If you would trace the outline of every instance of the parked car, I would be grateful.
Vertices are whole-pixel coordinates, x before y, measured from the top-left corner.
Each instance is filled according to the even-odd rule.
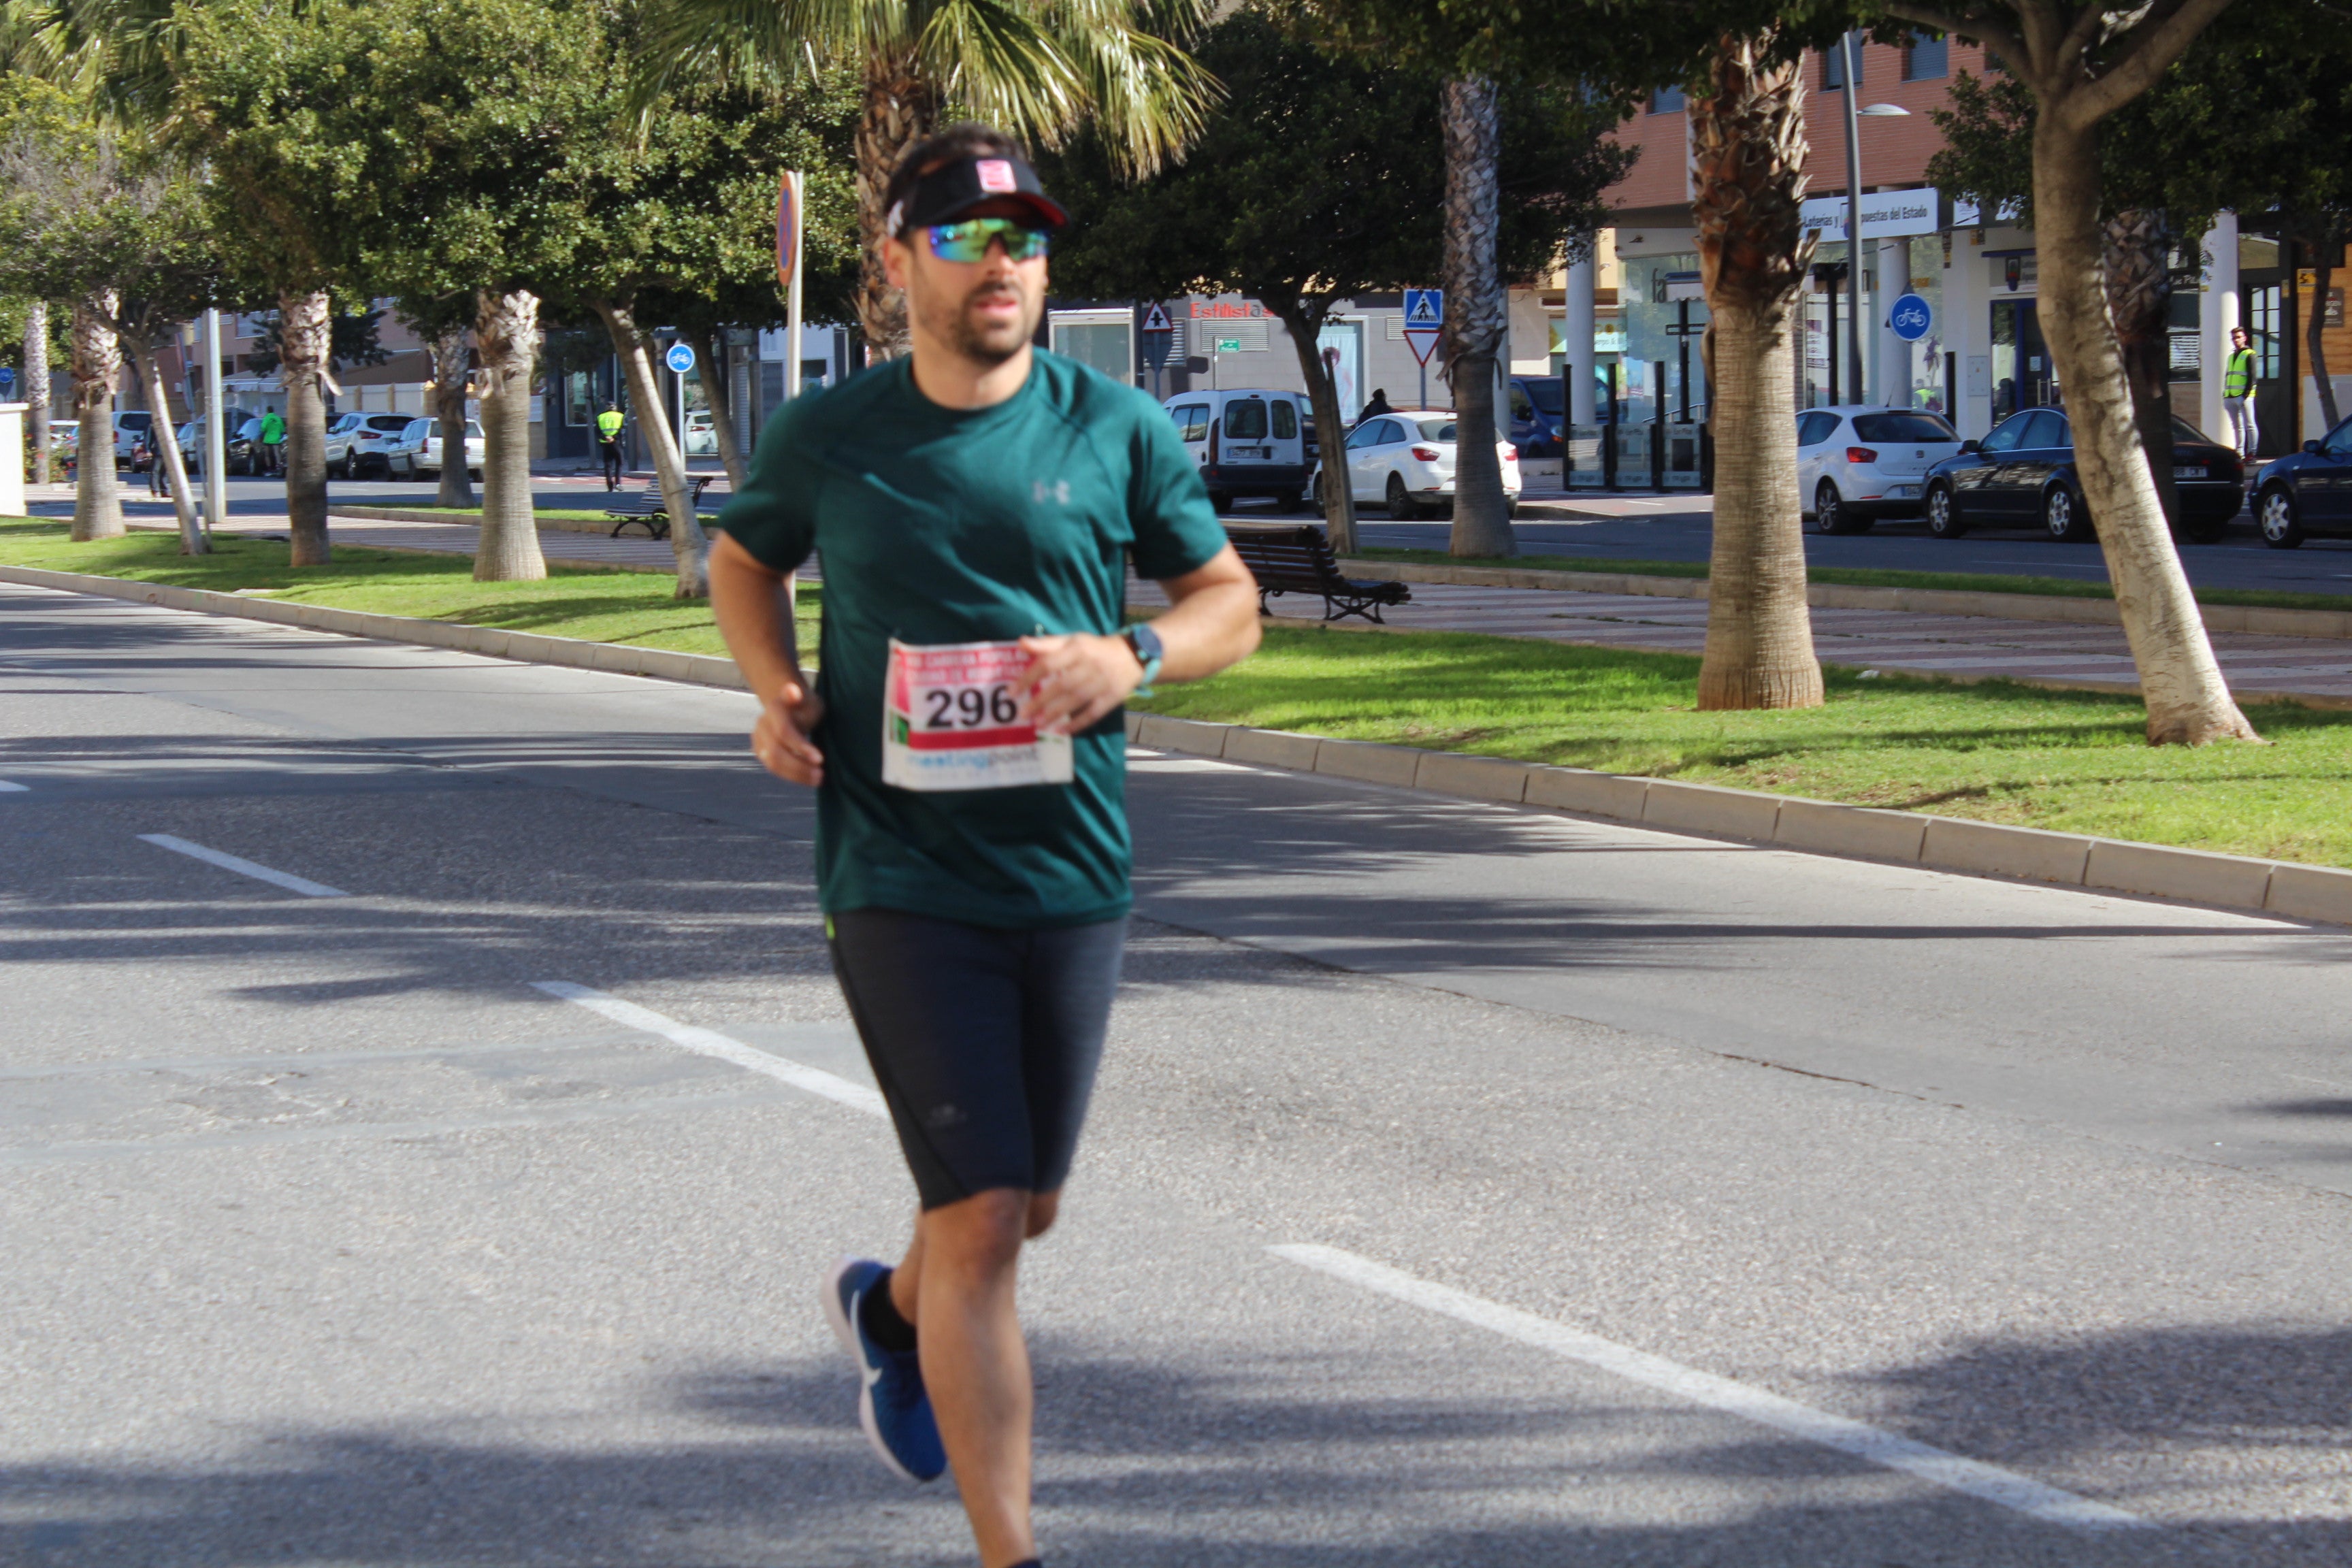
[[[1939,414],[1881,405],[1837,405],[1807,410],[1797,416],[1797,466],[1801,506],[1815,531],[1826,534],[1863,533],[1879,518],[1918,516],[1925,510],[1926,473],[1931,466],[1961,451],[1961,438]]]
[[[388,473],[383,453],[384,446],[408,426],[417,416],[391,413],[344,413],[331,421],[327,430],[326,462],[331,472],[339,471],[345,479],[357,479],[364,475]]]
[[[2295,549],[2307,536],[2352,536],[2352,418],[2347,418],[2321,439],[2306,442],[2300,452],[2271,461],[2260,470],[2253,506],[2254,519],[2265,543],[2274,549]]]
[[[142,439],[153,430],[155,423],[153,413],[146,410],[115,411],[111,416],[115,458],[118,467],[128,467],[134,472],[143,472],[152,460],[152,450],[141,447]]]
[[[1198,467],[1216,510],[1225,511],[1237,497],[1264,496],[1285,507],[1302,508],[1311,505],[1307,493],[1311,470],[1306,454],[1305,427],[1313,421],[1301,418],[1301,395],[1293,392],[1261,389],[1225,389],[1180,394],[1166,400],[1165,406]]]
[[[1527,458],[1556,458],[1562,455],[1565,418],[1565,380],[1559,376],[1511,376],[1508,384],[1508,437]]]
[[[1352,495],[1359,503],[1383,501],[1391,517],[1404,520],[1450,511],[1454,496],[1457,451],[1455,416],[1447,410],[1397,411],[1361,421],[1349,436],[1345,458]],[[1517,447],[1498,439],[1496,448],[1510,513],[1515,514],[1522,488]],[[1320,505],[1324,472],[1318,469],[1312,492],[1315,503]]]
[[[225,472],[253,477],[264,472],[260,452],[260,417],[246,415],[230,426],[225,447]]]
[[[2091,542],[2095,536],[2076,471],[2069,421],[2060,409],[2044,407],[2019,411],[1981,439],[1963,442],[1958,453],[1928,468],[1925,501],[1929,532],[1939,538],[1956,538],[1974,527],[2040,528],[2059,542]],[[2243,468],[2236,452],[2175,416],[2172,463],[2184,536],[2195,542],[2216,542],[2244,502]]]
[[[78,462],[79,454],[79,422],[74,420],[54,420],[50,421],[52,463],[58,468]]]
[[[436,417],[412,417],[401,435],[385,447],[385,458],[392,477],[405,479],[438,478],[442,463],[439,423]],[[469,418],[466,423],[466,457],[469,478],[479,479],[487,445],[478,422]]]
[[[688,457],[717,455],[719,450],[712,414],[709,409],[691,409],[687,412],[683,441],[683,454]]]
[[[200,471],[205,419],[204,416],[198,416],[179,426],[173,437],[181,450],[183,463],[190,473]]]

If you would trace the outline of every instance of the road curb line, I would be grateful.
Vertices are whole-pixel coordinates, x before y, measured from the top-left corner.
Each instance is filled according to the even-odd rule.
[[[2352,871],[1748,791],[1734,788],[1205,722],[1129,711],[1128,737],[1143,748],[1411,788],[1438,795],[1519,805],[1769,847],[2177,900],[2339,924],[2352,924]]]
[[[361,637],[452,649],[522,662],[601,670],[740,690],[748,689],[731,658],[471,626],[429,619],[341,609],[205,590],[26,567],[0,566],[0,581]]]
[[[1893,611],[2071,624],[2120,626],[2120,611],[2114,600],[1965,590],[1877,587],[1816,582],[1808,584],[1808,604],[1815,607]],[[1707,579],[1554,570],[1457,566],[1349,558],[1339,562],[1343,573],[1355,577],[1420,584],[1695,599],[1708,597]],[[2352,612],[2231,605],[2200,605],[2200,616],[2208,630],[2328,639],[2352,639]]]
[[[411,522],[479,527],[482,521],[480,513],[460,513],[440,509],[411,509],[355,505],[332,507],[331,516],[364,521]],[[537,531],[570,532],[610,537],[616,520],[560,519],[534,516]],[[705,511],[698,514],[705,519],[715,517],[715,512]]]
[[[2154,897],[2338,924],[2352,924],[2352,871],[1791,797],[1711,785],[1180,719],[1129,710],[1127,736],[1145,748],[1398,786],[1449,796],[1518,805],[1790,850]],[[627,674],[735,690],[749,689],[730,658],[249,597],[231,594],[35,568],[0,565],[2,581],[366,638],[453,649],[510,660]]]

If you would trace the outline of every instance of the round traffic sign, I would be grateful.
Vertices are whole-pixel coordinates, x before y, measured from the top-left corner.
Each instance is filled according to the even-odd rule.
[[[691,346],[681,341],[671,344],[665,356],[664,363],[674,373],[682,375],[693,370],[696,363],[696,356]]]
[[[1915,293],[1906,293],[1895,301],[1889,313],[1889,323],[1896,337],[1906,342],[1916,342],[1927,336],[1933,325],[1933,311],[1927,301]]]

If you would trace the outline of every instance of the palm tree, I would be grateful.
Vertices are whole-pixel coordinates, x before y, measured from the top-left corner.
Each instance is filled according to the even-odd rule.
[[[1500,97],[1491,76],[1465,76],[1446,80],[1441,89],[1441,118],[1445,171],[1443,279],[1446,291],[1446,371],[1454,390],[1458,435],[1456,492],[1448,552],[1457,556],[1507,556],[1517,553],[1496,449],[1495,407],[1498,357],[1508,337],[1508,301],[1498,262]]]
[[[879,270],[883,191],[902,151],[936,128],[950,105],[1031,142],[1055,147],[1084,125],[1098,132],[1125,173],[1148,174],[1179,156],[1199,134],[1217,86],[1177,42],[1204,22],[1210,0],[651,0],[642,26],[645,99],[684,81],[778,83],[826,59],[862,69],[864,105],[856,138],[856,179],[865,259],[857,307],[866,342],[878,353],[904,352],[905,308]]]
[[[1722,39],[1710,64],[1710,90],[1689,100],[1697,241],[1710,317],[1705,349],[1717,457],[1707,632],[1697,695],[1701,710],[1813,707],[1824,702],[1823,684],[1811,634],[1794,440],[1795,416],[1790,313],[1813,250],[1800,224],[1808,151],[1799,64],[1767,34]]]

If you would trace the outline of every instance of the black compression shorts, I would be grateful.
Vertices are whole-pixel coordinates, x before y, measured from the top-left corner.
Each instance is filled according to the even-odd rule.
[[[1056,1192],[1068,1177],[1101,1052],[1123,951],[1125,919],[1067,929],[1000,930],[894,910],[869,908],[832,916],[826,923],[835,969],[927,1211],[994,1188]]]

